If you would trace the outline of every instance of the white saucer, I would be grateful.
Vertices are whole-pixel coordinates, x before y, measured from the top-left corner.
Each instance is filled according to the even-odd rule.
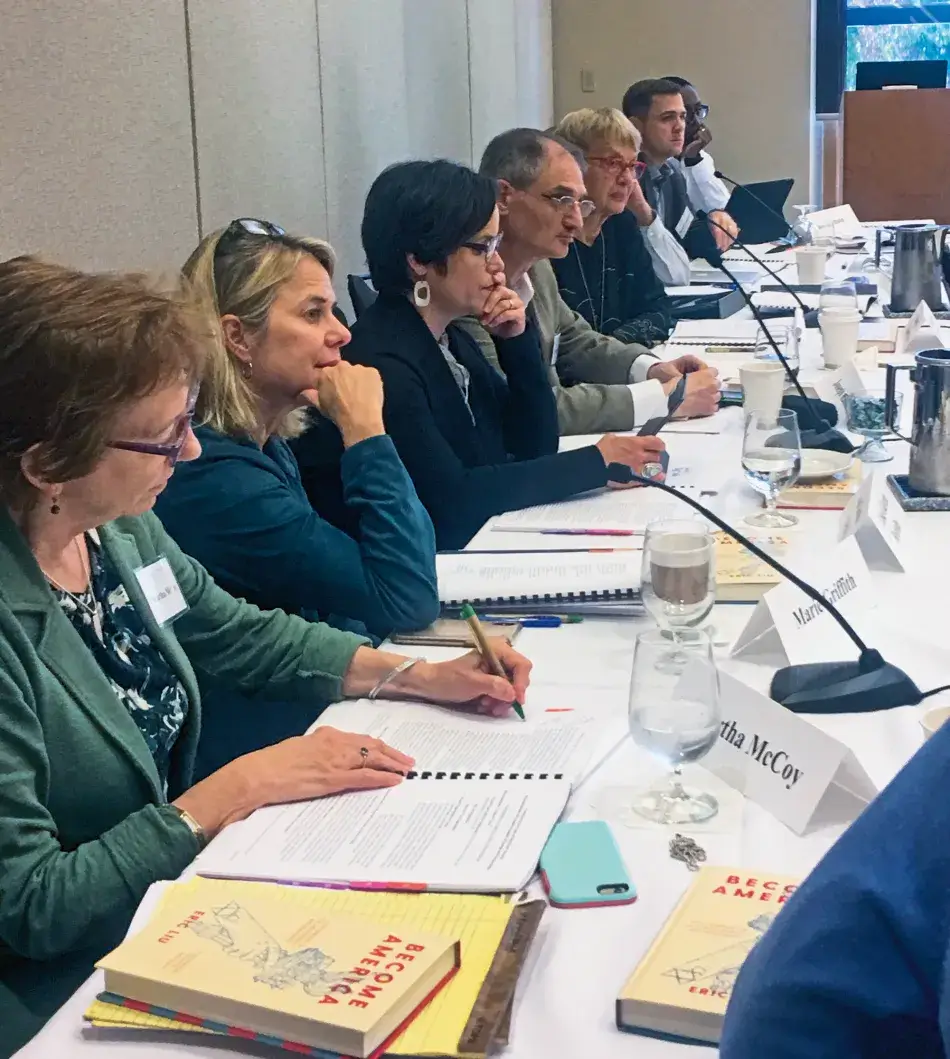
[[[814,449],[804,449],[802,455],[802,465],[799,477],[799,482],[818,482],[848,470],[854,460],[851,455],[828,450]]]

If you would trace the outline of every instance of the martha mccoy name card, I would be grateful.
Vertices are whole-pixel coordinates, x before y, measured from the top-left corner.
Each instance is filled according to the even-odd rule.
[[[701,764],[721,779],[767,810],[799,835],[807,829],[825,795],[835,787],[852,795],[845,803],[856,812],[877,794],[876,787],[848,748],[807,721],[730,675],[720,672],[721,725],[718,741]],[[682,679],[685,684],[698,678],[703,662],[685,672]]]
[[[872,472],[864,480],[861,486],[842,513],[839,529],[839,539],[843,540],[852,536],[856,538],[870,568],[898,572],[905,571],[905,562],[902,555],[905,520],[903,509],[891,493],[883,476]]]
[[[857,650],[829,612],[790,582],[784,582],[765,594],[756,606],[748,623],[732,648],[732,655],[753,661],[764,655],[793,664],[849,660],[857,657]],[[829,555],[804,565],[796,564],[794,571],[801,579],[812,585],[848,620],[854,622],[875,605],[870,571],[857,542],[852,535],[839,542]]]

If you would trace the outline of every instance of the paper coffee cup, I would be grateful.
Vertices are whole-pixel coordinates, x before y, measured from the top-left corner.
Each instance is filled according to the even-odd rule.
[[[825,272],[828,255],[828,250],[824,247],[810,245],[796,248],[796,260],[798,275],[798,282],[802,284],[821,284],[825,279]]]
[[[786,376],[785,369],[780,363],[773,361],[754,361],[741,366],[739,372],[743,393],[743,408],[746,413],[752,412],[771,419],[777,418],[784,395]]]
[[[920,723],[924,733],[925,739],[929,739],[950,718],[950,706],[929,709],[921,719]]]
[[[819,311],[818,319],[822,335],[824,363],[826,368],[836,369],[848,363],[857,353],[861,315],[856,309],[831,308]]]

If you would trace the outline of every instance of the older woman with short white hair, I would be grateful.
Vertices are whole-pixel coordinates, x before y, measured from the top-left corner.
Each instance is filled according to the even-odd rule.
[[[587,197],[596,204],[565,258],[552,261],[562,298],[596,330],[627,343],[637,343],[651,347],[666,340],[673,328],[672,305],[655,271],[646,243],[633,213],[627,207],[631,196],[643,196],[638,180],[645,163],[638,161],[641,135],[621,111],[612,108],[582,109],[566,115],[553,132],[583,150],[587,163],[585,178]]]

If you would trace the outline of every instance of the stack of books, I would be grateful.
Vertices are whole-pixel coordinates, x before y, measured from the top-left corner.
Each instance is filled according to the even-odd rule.
[[[495,897],[336,891],[202,878],[166,887],[147,922],[101,962],[106,988],[85,1014],[86,1020],[97,1027],[194,1034],[197,1041],[210,1034],[255,1041],[321,1059],[388,1055],[487,1056],[506,1043],[515,984],[544,907],[542,901],[516,905]]]

